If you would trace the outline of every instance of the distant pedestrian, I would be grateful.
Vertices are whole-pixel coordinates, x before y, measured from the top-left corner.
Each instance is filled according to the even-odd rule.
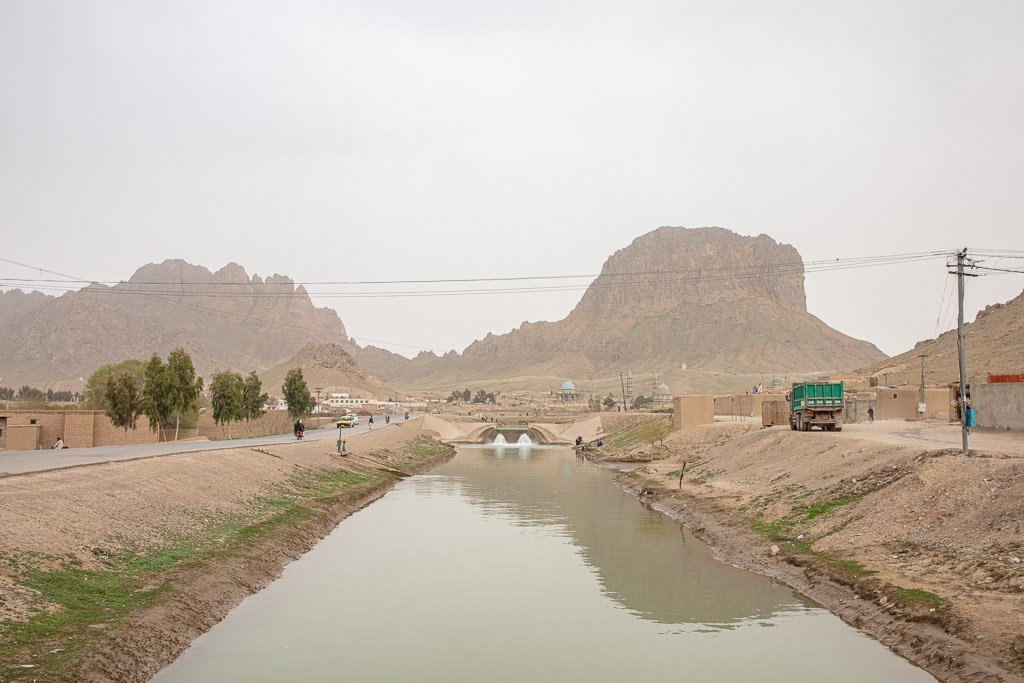
[[[385,423],[388,424],[390,423],[390,414],[386,414],[385,417]]]
[[[873,407],[869,407],[867,411],[868,419],[869,417],[869,422],[873,422],[875,413]]]
[[[371,415],[368,420],[368,428],[371,432],[374,424],[374,420],[372,415]]]

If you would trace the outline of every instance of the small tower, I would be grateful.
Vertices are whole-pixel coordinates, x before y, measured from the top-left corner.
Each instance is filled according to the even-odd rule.
[[[658,390],[660,383],[659,376],[657,371],[655,371],[651,384],[651,397],[653,398],[658,395]]]
[[[634,394],[634,377],[631,371],[627,375],[625,381],[625,401],[628,407],[633,404]]]

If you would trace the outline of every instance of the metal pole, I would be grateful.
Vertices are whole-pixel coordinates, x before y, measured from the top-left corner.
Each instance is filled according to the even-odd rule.
[[[317,394],[317,429],[321,428],[320,427],[320,417],[322,409],[320,402],[320,394],[322,390],[322,387],[314,387]]]
[[[920,409],[925,403],[925,359],[928,354],[918,354],[918,356],[921,360],[921,376],[919,392],[919,413],[920,413],[923,419],[925,413]]]
[[[967,249],[965,248],[957,252],[958,302],[958,334],[957,338],[958,346],[959,380],[959,398],[962,435],[962,448],[964,456],[968,456],[969,452],[967,420],[965,347],[964,322],[964,263]]]

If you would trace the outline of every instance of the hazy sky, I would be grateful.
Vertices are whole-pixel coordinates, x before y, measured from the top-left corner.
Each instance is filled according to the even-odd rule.
[[[793,244],[807,260],[973,247],[1024,250],[1024,133],[1024,3],[921,1],[581,2],[376,0],[372,2],[0,1],[0,224],[4,257],[96,280],[126,279],[141,264],[177,257],[215,269],[232,260],[261,275],[284,273],[299,281],[372,280],[596,273],[607,256],[655,227],[716,225]],[[354,338],[407,344],[394,350],[461,348],[489,332],[504,332],[526,320],[562,318],[582,292],[376,299],[318,298],[337,309]],[[810,311],[841,331],[871,341],[892,355],[935,333],[946,276],[941,260],[910,266],[810,274],[806,283]],[[972,279],[968,291],[969,312],[1021,293],[1024,274]],[[33,272],[0,263],[0,277],[32,276]]]

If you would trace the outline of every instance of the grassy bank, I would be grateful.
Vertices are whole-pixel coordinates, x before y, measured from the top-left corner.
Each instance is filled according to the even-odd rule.
[[[19,554],[5,557],[6,573],[29,596],[29,619],[0,621],[0,680],[31,680],[76,679],[76,661],[98,649],[114,633],[128,626],[132,618],[173,595],[176,589],[200,573],[216,572],[218,565],[254,552],[269,541],[337,516],[340,507],[350,506],[387,487],[408,472],[416,471],[451,454],[451,448],[419,435],[395,450],[377,449],[350,461],[335,455],[335,466],[308,467],[296,465],[286,478],[251,498],[241,509],[226,515],[195,511],[206,520],[187,533],[150,548],[133,548],[131,541],[112,544],[117,550],[93,549],[93,560],[88,562],[58,556]]]

